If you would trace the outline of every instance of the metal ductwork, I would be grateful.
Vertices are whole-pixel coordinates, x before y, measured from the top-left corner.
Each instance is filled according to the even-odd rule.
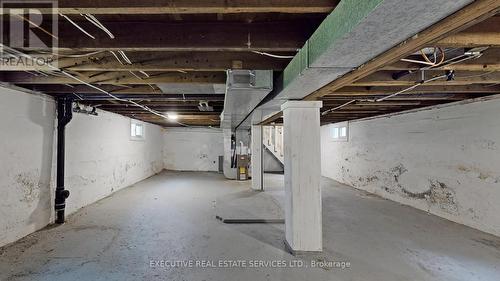
[[[226,129],[236,129],[247,117],[252,111],[273,89],[273,74],[271,70],[227,70],[227,78],[225,98],[223,111],[221,115],[221,128]]]
[[[390,50],[394,47],[466,6],[474,2],[473,0],[445,0],[441,1],[429,0],[410,1],[390,0],[342,0],[331,14],[325,19],[283,71],[280,88],[273,99],[264,105],[266,110],[271,109],[277,114],[280,110],[280,105],[289,100],[300,100],[375,58]]]
[[[224,135],[224,174],[228,179],[236,179],[236,154],[246,154],[245,150],[249,147],[250,139],[249,128],[250,130],[250,122],[243,122],[248,119],[252,112],[273,89],[273,74],[272,70],[228,70],[224,106],[221,116],[221,125]]]

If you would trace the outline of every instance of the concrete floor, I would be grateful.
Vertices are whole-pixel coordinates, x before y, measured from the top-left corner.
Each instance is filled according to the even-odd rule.
[[[283,224],[252,225],[227,225],[215,219],[215,201],[248,192],[249,182],[244,183],[225,180],[220,174],[208,173],[164,172],[83,209],[71,216],[65,225],[44,229],[0,250],[0,280],[233,280],[384,280],[500,280],[500,238],[489,235],[365,193],[326,179],[322,179],[323,191],[324,254],[315,257],[295,258],[284,251],[283,238]],[[248,263],[246,268],[164,267],[149,263],[156,260],[210,260],[216,263],[220,260],[243,260]],[[284,268],[248,267],[250,262],[282,260],[289,265],[291,261],[300,260],[307,266],[314,260],[350,262],[350,268]],[[282,195],[283,176],[266,174],[266,185],[271,196],[279,199]]]

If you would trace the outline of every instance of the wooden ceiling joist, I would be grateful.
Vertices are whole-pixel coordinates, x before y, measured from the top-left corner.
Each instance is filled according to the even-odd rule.
[[[500,71],[500,48],[491,48],[484,51],[482,56],[478,58],[468,60],[463,62],[435,67],[434,70],[445,70],[468,71]],[[398,71],[409,70],[417,70],[423,66],[422,64],[411,63],[411,62],[398,61],[398,62],[389,65],[382,68],[382,70]],[[422,60],[422,58],[413,58],[416,59]],[[500,24],[499,26],[498,26],[500,31]],[[452,57],[446,58],[451,59]]]
[[[460,71],[455,74],[455,78],[452,80],[448,80],[445,78],[427,83],[426,85],[441,86],[464,86],[478,84],[493,85],[500,84],[500,72],[487,72],[481,71],[477,72],[469,71]],[[391,75],[395,72],[389,71],[379,71],[351,84],[354,86],[362,86],[366,87],[375,86],[411,86],[423,81],[419,73],[414,73],[395,80]],[[444,71],[425,71],[425,81],[441,75],[445,74]]]
[[[500,45],[499,26],[500,28],[500,17],[496,16],[490,18],[471,27],[465,30],[447,37],[437,42],[436,45],[444,47],[466,47],[470,48],[474,47],[493,46],[499,47]]]
[[[118,84],[135,85],[144,85],[162,83],[190,83],[213,84],[224,84],[226,81],[225,73],[219,72],[208,72],[172,73],[164,73],[153,76],[141,78],[141,79],[127,72],[115,73],[117,72],[109,72],[89,78],[81,75],[77,77],[88,83],[99,85],[107,84],[112,85]],[[77,80],[64,76],[46,76],[40,75],[36,76],[32,74],[23,72],[7,72],[1,74],[0,79],[5,82],[9,83],[22,85],[31,84],[83,84]]]
[[[235,22],[191,22],[187,23],[153,22],[102,22],[104,26],[111,31],[115,38],[113,39],[90,23],[84,22],[78,24],[95,37],[95,41],[89,38],[69,22],[59,22],[58,43],[56,49],[60,51],[87,52],[112,50],[133,51],[234,51],[242,51],[293,52],[301,48],[307,39],[313,33],[315,26],[309,21],[296,20],[292,21],[262,22],[247,23]],[[27,47],[23,50],[34,51],[38,50],[49,51],[45,48]]]
[[[477,0],[454,14],[409,39],[397,46],[380,55],[371,61],[339,78],[317,91],[306,97],[306,100],[314,100],[318,98],[329,94],[343,87],[348,86],[388,65],[392,64],[409,55],[425,47],[441,40],[475,25],[497,14],[500,10],[500,1],[496,0]]]
[[[65,57],[62,53],[58,60],[54,58],[54,63],[57,67],[72,71],[144,71],[169,72],[182,71],[186,72],[191,71],[203,72],[212,71],[224,71],[237,68],[248,69],[271,69],[277,71],[283,70],[287,64],[289,60],[285,59],[275,58],[255,53],[250,52],[127,52],[126,54],[133,64],[125,64],[121,63],[109,52],[105,52],[80,58]],[[8,64],[2,66],[2,71],[30,71],[39,70],[46,71],[51,70],[50,66],[31,64]],[[276,54],[289,56],[295,54],[295,52],[278,53]]]
[[[59,8],[43,13],[61,13],[67,15],[97,39],[91,40],[67,20],[60,18],[59,25],[57,56],[50,49],[24,48],[19,50],[40,56],[57,58],[57,66],[84,81],[124,99],[129,99],[161,112],[175,112],[179,114],[179,123],[173,122],[125,102],[115,100],[111,97],[60,73],[50,75],[34,73],[37,69],[6,64],[1,67],[0,81],[55,96],[71,95],[83,105],[90,105],[119,114],[163,126],[219,126],[224,97],[220,89],[226,82],[225,70],[230,69],[271,69],[280,72],[304,44],[324,17],[338,4],[338,0],[206,0],[155,0],[131,1],[58,0]],[[500,93],[500,17],[492,17],[500,11],[500,2],[496,0],[476,0],[472,4],[396,46],[356,69],[308,96],[306,100],[323,100],[322,113],[354,99],[356,102],[321,116],[321,124],[352,120]],[[447,58],[473,47],[488,47],[480,57],[427,70],[424,77],[417,70],[425,66],[400,59],[425,59],[417,52],[424,48],[437,46],[451,53]],[[426,79],[442,75],[448,70],[455,70],[455,77],[451,80],[443,79],[421,85],[414,89],[382,101],[376,100],[401,91]],[[188,83],[205,85],[191,94],[183,93],[184,85],[172,88],[172,93],[165,93],[158,87],[159,83]],[[114,35],[114,39],[81,17],[80,13],[94,14]],[[133,64],[120,62],[110,51],[124,51]],[[207,101],[214,111],[209,112],[199,111],[199,101]],[[281,114],[274,114],[261,123],[282,122]],[[394,79],[394,73],[412,72]],[[163,84],[162,89],[166,91],[170,88]]]
[[[88,13],[97,15],[102,14],[198,14],[257,13],[296,13],[300,14],[315,13],[330,13],[339,1],[331,0],[310,0],[306,1],[290,0],[216,0],[145,0],[137,1],[131,0],[105,1],[83,0],[58,0],[58,9],[54,10],[43,9],[42,13],[54,13],[73,14]]]
[[[420,94],[439,94],[443,93],[456,94],[454,93],[477,94],[481,93],[490,94],[496,94],[500,92],[500,85],[494,85],[489,87],[485,87],[481,85],[447,86],[433,86],[423,85],[413,90],[401,94],[402,96]],[[388,95],[403,90],[408,87],[402,86],[388,86],[376,87],[354,86],[350,86],[339,89],[338,91],[332,92],[333,95],[327,95],[322,98],[334,97],[339,95],[352,96],[381,95]]]

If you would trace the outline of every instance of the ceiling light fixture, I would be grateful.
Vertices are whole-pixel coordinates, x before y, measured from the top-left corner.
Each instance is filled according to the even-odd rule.
[[[178,119],[180,117],[175,113],[167,113],[167,116],[169,120],[174,120],[174,121]]]

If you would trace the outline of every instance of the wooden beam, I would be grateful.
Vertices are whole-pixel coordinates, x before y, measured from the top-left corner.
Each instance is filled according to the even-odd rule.
[[[117,95],[147,95],[153,97],[157,96],[160,98],[177,98],[189,100],[193,98],[201,98],[206,97],[207,99],[224,97],[224,93],[213,94],[213,92],[205,93],[184,93],[184,95],[179,93],[171,93],[167,92],[165,93],[154,85],[125,85],[114,85],[110,84],[108,85],[100,85],[99,87],[104,90]],[[80,95],[102,95],[102,93],[85,85],[74,85],[52,84],[27,84],[22,86],[27,89],[48,94],[61,95],[72,93]],[[217,85],[224,87],[224,83]]]
[[[183,103],[196,102],[197,105],[200,101],[215,102],[224,102],[224,95],[212,95],[214,94],[206,95],[190,95],[184,96],[181,94],[164,94],[166,95],[161,94],[147,95],[138,94],[130,95],[114,94],[115,96],[120,98],[129,100],[152,101],[160,101],[164,103],[172,102],[179,103]],[[77,94],[72,96],[74,97],[81,98],[81,100],[88,101],[95,101],[99,102],[113,99],[106,95],[81,95]]]
[[[151,104],[155,106],[171,106],[175,105],[197,107],[200,101],[208,101],[210,106],[223,107],[223,99],[215,101],[213,100],[196,99],[188,100],[177,99],[175,100],[166,100],[150,98],[143,98],[134,100],[140,100],[141,104],[146,105]],[[84,100],[75,99],[76,101],[88,104],[90,103],[94,104],[98,103],[104,106],[117,107],[124,105],[125,104],[121,104],[111,103],[113,101],[111,98],[95,100],[95,99],[84,97]],[[127,97],[126,99],[131,100]]]
[[[62,95],[66,94],[73,93],[80,95],[101,95],[102,93],[96,90],[85,85],[74,85],[52,84],[27,84],[22,86],[27,89],[48,94]],[[116,85],[101,85],[100,88],[111,93],[115,94],[144,95],[151,95],[162,94],[161,90],[157,87],[151,88],[150,86],[146,85],[127,86],[127,87]]]
[[[306,1],[296,0],[233,0],[229,1],[225,0],[171,0],[167,1],[161,0],[143,0],[139,1],[127,0],[101,1],[89,0],[58,0],[58,9],[54,10],[46,9],[42,9],[42,13],[61,13],[69,15],[73,14],[88,13],[96,15],[103,14],[192,14],[260,13],[297,13],[301,14],[310,13],[330,13],[339,1],[329,0],[310,0]]]
[[[421,101],[396,101],[388,100],[386,101],[381,102],[359,101],[357,102],[344,107],[341,109],[358,108],[378,107],[397,106],[411,106],[420,105],[426,103],[432,104],[436,102],[430,101],[425,102]],[[337,106],[343,104],[339,102],[327,102],[323,104],[327,106]]]
[[[439,94],[404,94],[398,95],[390,99],[392,101],[430,101],[439,100],[456,101],[471,98],[480,97],[488,94],[476,94],[472,95],[462,94],[450,94],[446,93],[442,94],[438,93]],[[348,96],[344,95],[340,96],[339,95],[329,96],[325,96],[321,98],[324,105],[331,101],[341,101],[344,103],[353,99],[367,100],[372,99],[379,98],[389,95],[387,94],[385,95],[371,95],[361,96]]]
[[[191,122],[195,121],[204,121],[202,120],[210,121],[218,123],[220,122],[219,115],[215,114],[209,115],[187,114],[180,114],[178,119],[180,122],[191,121]],[[150,120],[165,120],[165,118],[159,116],[153,115],[150,113],[146,112],[142,113],[143,112],[139,112],[137,113],[126,113],[128,114],[122,113],[125,115],[132,115],[137,117],[146,118]]]
[[[221,112],[222,111],[202,112],[201,112],[197,109],[192,108],[192,109],[176,107],[164,107],[162,108],[155,108],[153,109],[165,112],[175,112],[179,114],[190,114],[199,116],[203,116],[220,114]],[[121,114],[123,113],[132,114],[141,114],[144,112],[139,109],[127,108],[117,108],[102,106],[98,108],[105,110],[113,111],[113,112]]]
[[[500,85],[488,87],[484,87],[484,85],[474,85],[452,86],[433,86],[423,85],[411,91],[400,94],[403,96],[419,94],[441,94],[445,93],[450,94],[496,94],[500,93]],[[323,97],[325,99],[329,97],[340,96],[369,96],[388,95],[405,89],[407,87],[397,86],[371,87],[355,86],[349,86],[339,89],[338,91],[327,93],[329,94]]]
[[[133,64],[122,64],[109,52],[102,53],[80,58],[74,58],[61,56],[58,60],[54,60],[53,64],[60,68],[72,71],[139,71],[176,72],[199,71],[203,72],[212,71],[225,71],[232,68],[236,65],[245,69],[271,69],[277,71],[284,70],[290,59],[284,59],[274,58],[250,52],[127,52],[126,54]],[[8,60],[15,60],[12,58],[3,58],[1,66],[1,71],[32,71],[37,70],[48,71],[52,69],[48,66],[44,65],[8,63]],[[295,53],[286,52],[278,55],[294,55]]]
[[[443,70],[470,71],[500,71],[500,48],[490,48],[485,51],[481,57],[462,62],[463,63],[452,64],[434,68],[432,69]],[[400,71],[409,70],[416,70],[421,68],[424,66],[421,64],[412,63],[400,61],[393,64],[383,67],[382,70]],[[500,28],[499,26],[498,37],[500,37]],[[453,57],[448,57],[445,59],[450,59]]]
[[[436,43],[436,45],[444,47],[472,47],[495,46],[500,46],[500,17],[496,16],[491,18],[469,28],[463,31],[445,38]]]
[[[78,77],[88,83],[99,85],[105,84],[116,85],[122,84],[131,85],[144,85],[162,83],[193,83],[216,84],[224,84],[226,81],[225,73],[217,72],[211,72],[175,73],[169,73],[161,74],[141,79],[138,78],[129,73],[125,72],[115,73],[111,72],[89,78],[80,76]],[[83,84],[71,78],[58,76],[35,76],[31,74],[22,72],[5,72],[0,74],[0,80],[4,82],[21,85],[30,84]],[[67,92],[72,92],[69,88]]]
[[[279,112],[275,114],[271,116],[270,116],[259,123],[259,125],[268,125],[274,122],[279,119],[283,116],[282,112]]]
[[[356,81],[373,73],[387,65],[395,62],[424,47],[442,39],[450,35],[450,33],[462,31],[498,13],[500,9],[500,1],[496,0],[476,0],[471,4],[427,29],[387,51],[360,67],[333,81],[324,87],[314,92],[305,98],[307,100],[313,100],[344,87],[352,84]]]
[[[461,71],[456,73],[455,79],[450,81],[445,78],[425,84],[428,86],[432,85],[443,86],[451,86],[455,85],[459,86],[463,86],[475,84],[500,84],[500,72],[479,72]],[[422,80],[419,74],[413,74],[405,76],[395,81],[392,77],[393,72],[389,71],[379,71],[353,83],[354,86],[412,86]],[[425,71],[426,76],[425,79],[427,80],[445,73],[441,71]]]
[[[58,43],[55,49],[61,51],[88,52],[105,50],[140,51],[240,51],[248,52],[256,50],[274,52],[293,52],[301,48],[307,39],[312,33],[317,25],[314,21],[304,20],[295,20],[291,21],[263,22],[244,23],[238,22],[114,22],[102,22],[114,35],[114,40],[90,23],[84,22],[78,24],[97,38],[95,40],[91,40],[70,23],[62,21],[59,24]],[[50,49],[39,47],[27,47],[23,50],[34,51],[51,51]]]

